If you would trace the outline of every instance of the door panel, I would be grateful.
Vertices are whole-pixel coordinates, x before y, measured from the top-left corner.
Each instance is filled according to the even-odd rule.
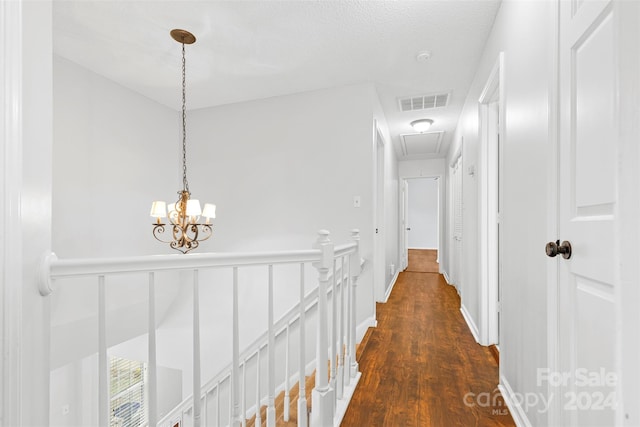
[[[614,121],[616,104],[615,89],[616,80],[614,23],[612,1],[571,2],[560,1],[560,124],[560,198],[559,239],[571,241],[572,257],[567,260],[559,257],[559,372],[566,380],[561,382],[560,398],[562,425],[596,425],[609,426],[615,424],[616,380],[606,381],[616,376],[616,284],[614,268],[614,233],[616,222],[616,176],[617,134]]]

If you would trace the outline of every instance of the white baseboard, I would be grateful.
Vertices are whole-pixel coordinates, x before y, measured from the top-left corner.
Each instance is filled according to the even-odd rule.
[[[392,280],[390,285],[385,294],[384,298],[382,302],[385,303],[387,302],[391,292],[392,292],[394,286],[399,276],[399,272],[397,270]]]
[[[472,317],[464,305],[465,304],[461,304],[461,306],[460,310],[476,342],[480,343],[479,336],[479,330]]]
[[[498,387],[517,427],[531,427],[532,425],[523,409],[521,404],[522,400],[517,398],[509,383],[504,376],[501,376]]]
[[[336,406],[334,418],[334,426],[339,427],[345,414],[348,407],[350,401],[354,393],[362,374],[358,372],[355,378],[352,378],[350,384],[344,386],[343,399],[339,400]]]
[[[450,280],[446,271],[445,271],[441,273],[445,279],[445,280],[448,285],[452,285],[451,284]]]

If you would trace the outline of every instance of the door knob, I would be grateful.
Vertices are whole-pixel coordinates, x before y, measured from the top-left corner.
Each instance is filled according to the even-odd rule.
[[[547,256],[551,257],[555,257],[560,253],[564,259],[570,259],[572,252],[571,244],[567,241],[563,241],[562,243],[558,240],[555,242],[551,242],[547,243],[546,248],[545,247]]]
[[[410,231],[412,229],[410,228],[406,228],[406,231]]]

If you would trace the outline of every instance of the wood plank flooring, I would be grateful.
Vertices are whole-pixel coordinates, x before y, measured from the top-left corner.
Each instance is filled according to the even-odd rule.
[[[498,366],[489,349],[476,343],[459,311],[460,301],[455,289],[446,284],[442,275],[422,271],[435,271],[433,253],[410,253],[410,265],[406,272],[401,273],[387,303],[377,305],[378,328],[373,329],[359,361],[362,377],[342,423],[342,427],[383,426],[437,426],[515,426],[514,422],[498,390]],[[415,259],[421,255],[432,258]],[[478,396],[490,397],[484,400]]]

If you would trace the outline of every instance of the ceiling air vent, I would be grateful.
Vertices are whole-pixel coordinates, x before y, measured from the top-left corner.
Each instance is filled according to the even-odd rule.
[[[443,93],[441,94],[436,94],[416,96],[399,99],[399,105],[402,112],[436,108],[445,107],[448,105],[449,97],[449,93]]]
[[[405,134],[401,135],[401,146],[404,156],[435,155],[439,154],[444,132],[442,131],[438,131],[436,132],[431,132],[412,134]]]

